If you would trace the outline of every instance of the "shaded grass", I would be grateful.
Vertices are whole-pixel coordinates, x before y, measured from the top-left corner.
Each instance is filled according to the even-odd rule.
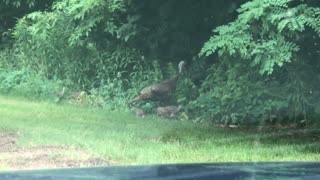
[[[182,163],[199,162],[229,162],[252,161],[320,161],[320,148],[316,136],[305,135],[308,133],[291,135],[284,132],[268,132],[252,131],[248,132],[241,130],[216,128],[205,124],[194,124],[190,122],[174,121],[165,120],[154,117],[149,117],[141,119],[129,113],[119,112],[110,112],[99,109],[85,107],[66,105],[58,105],[46,102],[39,102],[16,98],[0,97],[0,130],[5,130],[18,131],[20,135],[18,143],[19,146],[58,145],[70,146],[82,149],[100,157],[114,160],[118,165],[140,164]]]

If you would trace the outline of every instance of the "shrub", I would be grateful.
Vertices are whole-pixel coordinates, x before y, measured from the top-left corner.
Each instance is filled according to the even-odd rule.
[[[320,98],[319,84],[320,76],[318,75],[317,68],[310,65],[292,64],[283,69],[279,69],[271,75],[259,75],[259,68],[255,68],[250,67],[249,62],[241,61],[236,63],[232,60],[225,59],[220,63],[213,66],[210,70],[210,74],[202,85],[200,91],[200,95],[196,100],[192,101],[187,105],[186,110],[193,118],[222,123],[260,124],[270,120],[282,122],[285,120],[290,120],[297,123],[303,120],[317,120],[317,114],[319,114]]]
[[[34,99],[42,99],[53,100],[56,98],[57,94],[62,88],[67,83],[57,79],[49,80],[44,77],[43,74],[37,74],[33,72],[26,69],[21,70],[9,71],[0,71],[0,94],[7,94],[21,96]]]

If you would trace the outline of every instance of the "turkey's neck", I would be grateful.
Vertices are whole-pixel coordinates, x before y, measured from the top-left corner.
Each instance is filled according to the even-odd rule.
[[[175,85],[177,81],[178,80],[180,75],[178,74],[177,74],[172,78],[164,81],[164,83],[167,83]]]

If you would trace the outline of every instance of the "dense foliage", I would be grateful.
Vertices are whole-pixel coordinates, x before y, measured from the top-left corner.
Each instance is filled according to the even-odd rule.
[[[205,44],[201,51],[201,54],[209,55],[218,50],[219,55],[234,55],[239,57],[239,58],[251,60],[253,66],[256,65],[261,65],[260,73],[266,73],[270,74],[274,71],[274,66],[277,65],[281,67],[284,63],[296,60],[294,56],[299,49],[307,47],[314,46],[314,44],[307,44],[301,45],[300,43],[306,40],[306,38],[303,33],[307,30],[315,31],[314,33],[310,32],[308,34],[314,41],[318,40],[320,33],[320,8],[316,8],[304,3],[297,4],[295,0],[254,0],[242,5],[238,10],[240,14],[236,20],[226,25],[220,26],[215,29],[215,32],[219,34],[212,37]]]
[[[208,56],[217,51],[222,60],[219,64],[212,67],[211,71],[202,87],[202,95],[195,102],[201,107],[195,111],[206,117],[225,122],[254,122],[258,119],[276,120],[293,119],[297,121],[305,121],[319,113],[319,63],[316,59],[319,59],[320,22],[320,13],[319,2],[311,1],[303,3],[292,0],[253,0],[242,5],[238,10],[240,14],[237,19],[227,25],[219,26],[214,30],[215,34],[204,45],[200,54]],[[210,109],[212,113],[201,113],[204,104],[206,109]]]
[[[28,1],[17,0],[0,2],[0,18],[5,26],[1,27],[0,64],[0,93],[17,93],[29,96],[33,95],[55,99],[63,87],[67,87],[70,95],[74,92],[84,91],[88,97],[88,104],[109,109],[125,110],[129,108],[125,104],[145,86],[177,74],[177,65],[180,60],[185,60],[187,64],[183,77],[178,83],[175,102],[184,106],[181,118],[228,123],[257,123],[269,120],[296,121],[315,120],[320,112],[319,95],[319,82],[320,32],[320,2],[313,0],[253,0],[249,1],[223,0],[205,0],[201,1],[189,0],[182,1],[172,0],[94,0],[80,1],[76,0]],[[149,110],[154,104],[137,104]]]

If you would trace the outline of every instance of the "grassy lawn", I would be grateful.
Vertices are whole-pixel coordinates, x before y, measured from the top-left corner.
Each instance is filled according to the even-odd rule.
[[[139,118],[130,113],[112,112],[84,107],[67,105],[57,105],[52,103],[31,101],[10,97],[0,97],[0,131],[14,131],[19,133],[18,146],[23,147],[29,147],[43,145],[60,145],[79,148],[100,158],[111,159],[118,165],[154,164],[163,163],[218,162],[261,161],[320,161],[319,133],[296,134],[252,131],[248,132],[241,130],[216,128],[209,125],[194,124],[189,122],[164,120],[155,117]]]

